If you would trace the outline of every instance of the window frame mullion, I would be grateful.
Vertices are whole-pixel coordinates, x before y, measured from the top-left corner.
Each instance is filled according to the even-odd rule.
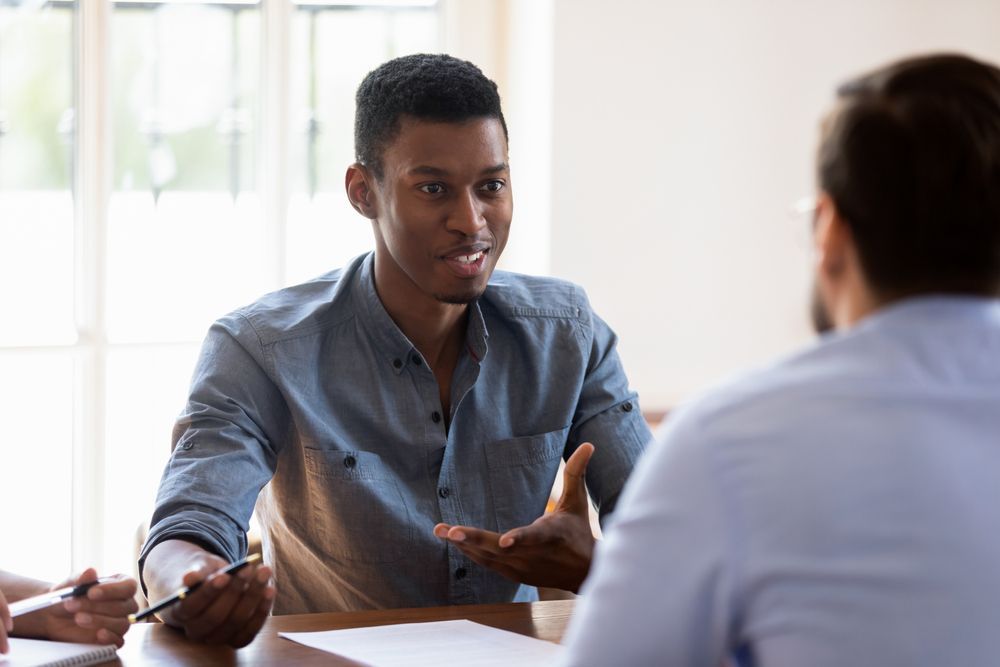
[[[289,169],[290,145],[290,51],[292,4],[289,0],[261,0],[261,59],[259,108],[260,120],[256,127],[259,150],[257,187],[263,205],[265,245],[269,250],[267,272],[272,290],[284,285],[287,279],[287,220],[290,197]]]
[[[103,563],[103,545],[105,530],[104,510],[107,375],[106,301],[107,216],[110,197],[111,166],[110,117],[110,23],[112,4],[111,0],[80,0],[75,9],[74,99],[76,123],[74,166],[75,319],[78,335],[74,398],[72,545],[72,565],[74,570]]]

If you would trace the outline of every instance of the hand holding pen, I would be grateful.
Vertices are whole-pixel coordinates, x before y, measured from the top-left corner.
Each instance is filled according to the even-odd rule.
[[[276,591],[270,583],[271,569],[254,558],[232,564],[196,545],[182,540],[173,539],[159,543],[148,553],[142,570],[151,602],[162,600],[162,609],[155,614],[166,623],[182,630],[189,639],[210,644],[223,644],[238,648],[250,643],[267,618]],[[178,588],[188,589],[182,595]]]
[[[148,608],[139,613],[130,615],[128,619],[130,623],[139,622],[189,597],[203,585],[206,581],[215,580],[221,575],[232,575],[247,566],[255,563],[260,560],[259,554],[252,554],[247,557],[228,566],[216,572],[207,579],[201,579],[192,584],[184,586],[173,595],[153,604]]]
[[[10,634],[72,642],[123,645],[123,637],[129,626],[127,616],[138,608],[135,600],[136,582],[130,578],[119,576],[98,579],[95,569],[89,568],[78,576],[72,577],[31,598],[7,604],[10,621],[0,632],[5,635],[11,630]],[[8,581],[39,583],[7,574],[4,579]],[[5,636],[0,645],[7,646]]]

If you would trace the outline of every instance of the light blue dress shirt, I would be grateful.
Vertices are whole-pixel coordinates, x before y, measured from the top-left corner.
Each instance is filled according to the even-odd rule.
[[[477,565],[431,533],[437,521],[501,531],[528,524],[542,515],[561,460],[587,440],[597,447],[587,474],[588,488],[603,517],[611,511],[637,458],[651,437],[615,352],[616,335],[592,311],[581,288],[562,281],[495,272],[483,296],[470,307],[465,349],[453,376],[450,423],[447,431],[434,372],[385,311],[374,288],[372,254],[314,281],[277,292],[216,322],[209,333],[194,375],[189,402],[174,431],[175,448],[161,482],[150,534],[140,558],[162,539],[191,539],[232,561],[245,553],[248,521],[255,504],[265,532],[265,561],[275,568],[276,614],[535,599],[536,591]]]
[[[843,334],[829,336],[804,352],[710,392],[668,421],[629,483],[585,587],[567,637],[569,665],[719,667],[730,655],[757,667],[932,667],[1000,664],[1000,330],[1000,302],[989,299],[930,297],[910,300],[882,309]]]

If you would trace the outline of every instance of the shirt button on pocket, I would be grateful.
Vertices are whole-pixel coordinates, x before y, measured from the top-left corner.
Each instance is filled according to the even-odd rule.
[[[631,402],[625,402],[622,406],[622,410],[625,412],[630,412],[633,410],[633,406]]]
[[[349,469],[353,469],[356,465],[356,459],[353,455],[349,455],[344,458],[344,466]]]

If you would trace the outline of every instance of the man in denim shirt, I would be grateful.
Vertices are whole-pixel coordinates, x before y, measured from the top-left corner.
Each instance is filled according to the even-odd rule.
[[[211,328],[194,376],[189,402],[174,431],[175,449],[160,486],[150,534],[139,561],[151,599],[198,580],[247,552],[246,529],[255,503],[265,532],[265,566],[218,577],[160,616],[197,640],[241,646],[251,641],[272,606],[279,613],[533,600],[537,584],[576,590],[589,569],[593,540],[587,516],[587,491],[606,518],[650,435],[616,354],[614,333],[592,311],[582,289],[565,282],[493,271],[506,242],[513,211],[506,130],[495,85],[472,64],[446,56],[419,55],[392,60],[369,74],[358,89],[355,141],[358,161],[346,171],[346,191],[353,207],[372,222],[376,251],[309,283],[282,290],[221,319]],[[567,459],[564,493],[554,512],[542,516],[561,459]]]

